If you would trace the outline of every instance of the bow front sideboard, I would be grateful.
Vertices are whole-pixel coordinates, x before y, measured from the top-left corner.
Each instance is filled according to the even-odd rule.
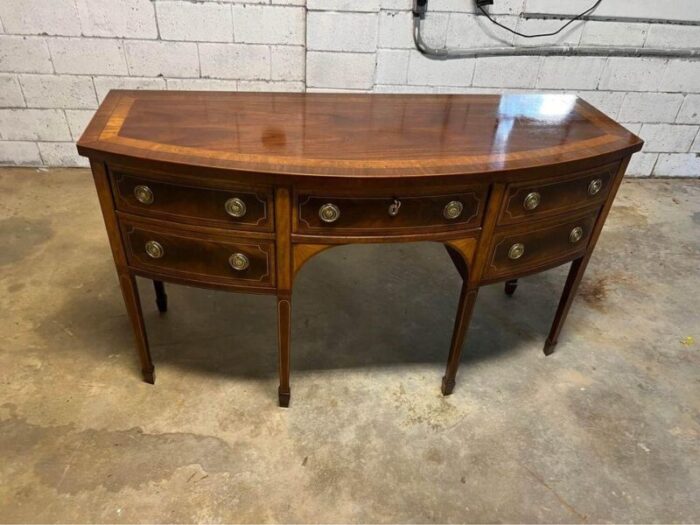
[[[507,294],[514,293],[518,278],[567,263],[572,263],[544,350],[551,354],[632,154],[642,148],[643,141],[581,99],[566,95],[423,95],[115,91],[109,93],[79,141],[78,152],[89,159],[125,303],[134,333],[144,381],[154,383],[154,371],[135,276],[154,281],[158,309],[167,310],[164,282],[276,296],[279,367],[279,405],[288,406],[290,399],[291,298],[295,274],[313,255],[341,244],[430,241],[444,244],[463,281],[441,392],[451,394],[468,325],[480,285],[504,281]]]

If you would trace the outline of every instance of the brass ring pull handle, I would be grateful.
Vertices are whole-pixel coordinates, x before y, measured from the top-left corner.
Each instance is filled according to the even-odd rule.
[[[589,183],[588,190],[589,195],[593,196],[600,192],[601,189],[603,184],[602,179],[598,178],[593,180]]]
[[[142,204],[149,205],[154,202],[154,195],[152,191],[148,186],[144,185],[138,185],[134,187],[133,192],[136,200]]]
[[[583,230],[581,227],[577,226],[571,230],[569,237],[569,241],[572,243],[576,243],[580,241],[582,239],[583,235]]]
[[[163,257],[165,253],[163,246],[159,242],[151,240],[145,244],[145,248],[146,254],[150,257],[154,259],[159,259]]]
[[[319,208],[319,216],[322,221],[326,223],[332,223],[338,220],[340,216],[340,211],[338,207],[334,204],[330,203],[326,203]]]
[[[540,193],[536,192],[529,192],[526,196],[523,202],[523,207],[527,210],[533,210],[538,207],[541,201],[541,197]]]
[[[462,214],[463,208],[463,204],[459,201],[451,201],[446,204],[443,210],[443,215],[445,219],[452,220],[456,219]]]
[[[508,252],[508,257],[512,260],[516,260],[522,257],[525,252],[525,248],[524,244],[520,243],[514,243],[510,248]]]
[[[250,262],[248,258],[245,254],[241,253],[233,253],[229,258],[229,263],[232,268],[237,271],[242,271],[248,268],[250,264]]]
[[[247,209],[246,205],[244,201],[237,197],[234,197],[227,200],[224,205],[226,213],[235,218],[240,218],[246,215]]]
[[[394,199],[392,204],[390,204],[388,210],[388,214],[393,217],[397,216],[399,212],[400,206],[401,208],[401,203],[398,199]]]

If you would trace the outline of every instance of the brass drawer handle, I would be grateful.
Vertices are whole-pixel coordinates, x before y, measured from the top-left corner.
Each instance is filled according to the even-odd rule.
[[[508,257],[512,260],[516,260],[522,257],[525,252],[525,248],[524,244],[520,243],[514,243],[510,248],[508,252]]]
[[[603,184],[602,179],[598,178],[593,180],[589,183],[588,190],[589,195],[593,196],[600,192],[601,189]]]
[[[237,197],[229,198],[225,203],[225,209],[226,213],[235,218],[240,218],[246,215],[247,209],[246,205],[244,201]]]
[[[134,187],[133,193],[137,201],[148,206],[154,202],[154,195],[152,191],[148,186],[144,185],[138,185]]]
[[[151,241],[146,242],[145,247],[146,254],[150,257],[154,259],[159,259],[163,257],[165,253],[163,246],[159,242],[151,240]]]
[[[571,230],[569,237],[569,241],[572,243],[576,243],[580,241],[582,239],[583,235],[583,230],[581,227],[577,226]]]
[[[399,212],[400,206],[401,208],[401,203],[398,199],[394,199],[393,203],[389,205],[388,212],[389,215],[393,217],[397,216]]]
[[[229,263],[232,268],[237,271],[242,271],[248,268],[250,264],[249,258],[245,254],[241,253],[233,253],[229,258]]]
[[[523,202],[523,207],[527,210],[533,210],[538,207],[541,201],[541,196],[539,192],[535,192],[528,193]]]
[[[320,207],[319,212],[319,216],[322,221],[328,223],[332,223],[338,220],[340,216],[340,211],[338,207],[334,204],[330,203],[326,203]]]
[[[443,210],[443,215],[445,219],[452,220],[456,219],[462,214],[463,208],[463,204],[459,201],[451,201],[446,204]]]

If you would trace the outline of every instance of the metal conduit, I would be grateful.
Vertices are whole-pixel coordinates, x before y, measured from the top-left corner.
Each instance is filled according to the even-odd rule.
[[[674,49],[635,47],[572,46],[554,45],[512,47],[510,46],[482,48],[436,48],[429,45],[423,39],[421,30],[427,7],[427,0],[414,0],[413,19],[413,35],[416,48],[427,57],[440,60],[463,58],[471,58],[509,56],[585,56],[677,58],[696,60],[700,55],[700,48]]]

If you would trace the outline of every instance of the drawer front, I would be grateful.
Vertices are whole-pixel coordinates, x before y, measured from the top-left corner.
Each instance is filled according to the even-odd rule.
[[[535,218],[542,218],[564,212],[602,203],[608,194],[618,165],[616,164],[555,180],[511,184],[507,187],[506,195],[499,219],[498,224],[512,224]]]
[[[249,287],[271,287],[275,285],[274,262],[274,242],[268,241],[237,239],[222,235],[203,234],[185,229],[166,228],[140,221],[122,220],[121,226],[129,265],[137,269],[207,283],[237,285]]]
[[[425,197],[410,196],[402,197],[371,197],[319,196],[307,194],[296,195],[296,212],[295,233],[328,233],[366,235],[374,235],[426,231],[447,231],[457,229],[475,229],[481,226],[486,197],[486,188],[473,191]]]
[[[512,277],[572,260],[585,251],[598,214],[597,212],[578,216],[559,223],[538,226],[511,228],[497,231],[491,244],[489,262],[486,267],[484,275],[485,280]]]
[[[179,184],[160,182],[139,176],[116,171],[111,174],[114,195],[117,209],[126,212],[150,217],[218,227],[232,228],[240,230],[273,231],[272,200],[271,192],[251,190],[237,190],[195,187]]]

